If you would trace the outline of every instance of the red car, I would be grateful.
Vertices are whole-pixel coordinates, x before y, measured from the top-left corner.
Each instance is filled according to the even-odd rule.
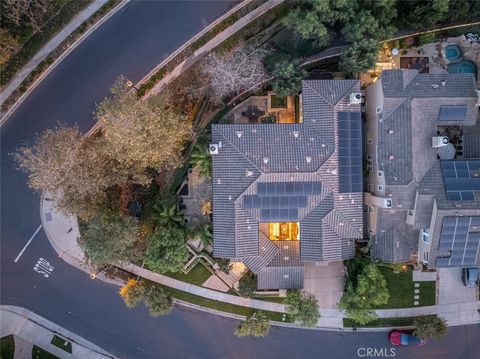
[[[423,345],[427,342],[426,341],[417,336],[413,334],[414,330],[392,330],[389,335],[389,339],[392,345],[399,346],[419,345]]]

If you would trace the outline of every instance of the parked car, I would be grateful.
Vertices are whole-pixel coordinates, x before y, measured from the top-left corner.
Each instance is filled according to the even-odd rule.
[[[413,334],[415,332],[412,330],[392,330],[389,335],[389,339],[391,344],[397,346],[423,345],[427,342],[423,339]]]
[[[463,268],[463,272],[462,277],[463,282],[466,287],[473,288],[478,287],[479,281],[479,270],[478,268],[470,267],[466,267],[468,268]]]

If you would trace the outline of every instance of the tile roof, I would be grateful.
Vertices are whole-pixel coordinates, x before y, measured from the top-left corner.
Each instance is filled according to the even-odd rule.
[[[271,267],[266,267],[260,271],[257,277],[258,282],[257,286],[259,290],[291,289],[299,289],[303,288],[304,270],[304,266],[275,266]]]
[[[258,274],[259,281],[266,289],[287,283],[297,286],[292,280],[300,273],[301,260],[323,261],[345,259],[353,256],[355,238],[361,238],[363,230],[363,209],[361,205],[362,194],[360,186],[358,192],[339,194],[339,155],[337,149],[339,141],[344,134],[338,127],[338,112],[360,112],[360,104],[349,104],[349,95],[360,90],[359,82],[355,80],[303,81],[303,124],[260,124],[212,125],[212,143],[218,144],[218,154],[213,154],[213,216],[214,252],[216,256],[243,260],[252,271]],[[297,256],[286,255],[282,245],[275,250],[268,244],[268,229],[261,223],[295,221],[300,222],[300,242],[288,244],[290,253],[293,249]],[[291,281],[277,277],[284,272],[271,268],[283,266],[292,271]],[[360,134],[360,123],[350,127],[347,122],[349,136]],[[343,121],[361,121],[359,116],[353,117],[342,115]],[[361,179],[361,165],[351,169]],[[350,182],[352,177],[343,177]],[[321,232],[324,225],[326,233]],[[350,184],[346,188],[355,188]]]
[[[458,203],[447,199],[439,161],[436,150],[432,145],[432,137],[437,135],[437,125],[474,125],[479,111],[475,106],[477,99],[475,78],[472,74],[420,74],[415,70],[403,70],[384,70],[380,79],[382,90],[381,99],[383,103],[382,112],[379,116],[377,133],[378,149],[378,168],[384,171],[385,183],[385,197],[392,199],[392,208],[378,208],[377,213],[374,252],[375,257],[388,262],[401,262],[410,258],[410,252],[415,249],[420,229],[429,227],[435,202],[440,209],[448,210],[454,208],[464,211],[480,207],[480,203],[476,201]],[[466,107],[462,121],[457,118],[440,118],[441,110],[447,106]],[[413,225],[406,224],[408,211],[413,211]]]

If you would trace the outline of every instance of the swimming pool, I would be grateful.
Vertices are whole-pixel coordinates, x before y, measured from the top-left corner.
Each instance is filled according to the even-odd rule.
[[[452,64],[447,65],[447,71],[450,73],[471,73],[475,74],[476,77],[477,75],[477,67],[475,63],[469,60],[464,59],[460,61]]]
[[[460,60],[462,56],[462,52],[460,47],[458,45],[450,44],[452,45],[447,45],[445,48],[445,56],[450,62],[454,62]]]

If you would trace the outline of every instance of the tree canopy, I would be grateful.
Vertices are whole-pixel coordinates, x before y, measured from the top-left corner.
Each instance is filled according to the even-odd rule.
[[[283,97],[291,95],[295,95],[299,93],[301,89],[301,82],[306,76],[306,71],[296,66],[292,63],[286,60],[284,60],[274,65],[272,73],[276,77],[273,83],[273,89],[279,97]]]
[[[176,228],[170,227],[157,226],[155,231],[148,239],[148,244],[144,256],[144,260],[149,269],[160,273],[171,272],[177,272],[181,270],[188,258],[188,251],[186,243],[186,235],[184,230]]]
[[[415,331],[415,335],[416,335],[423,339],[428,339],[432,338],[439,339],[445,335],[447,330],[447,326],[445,320],[435,315],[436,316],[426,316],[417,318],[414,322],[414,326],[416,327]]]
[[[251,298],[254,296],[255,292],[257,289],[257,281],[255,276],[250,272],[248,272],[240,279],[238,289],[239,294],[244,297]]]
[[[372,321],[377,318],[374,308],[380,305],[388,303],[389,297],[389,293],[386,280],[376,265],[372,263],[368,263],[362,267],[356,267],[357,274],[349,272],[345,291],[339,304],[340,308],[345,310],[349,318],[362,325]]]
[[[251,336],[258,337],[263,337],[267,336],[269,331],[270,325],[269,319],[267,317],[263,312],[259,311],[248,317],[240,323],[239,327],[235,330],[234,334],[239,337]]]
[[[94,217],[85,224],[80,240],[80,244],[88,260],[92,263],[98,266],[108,264],[114,264],[123,261],[131,261],[139,258],[139,254],[136,248],[136,242],[139,237],[139,230],[138,221],[134,218],[107,210],[98,212]]]
[[[129,279],[127,283],[120,289],[119,294],[123,299],[128,308],[135,308],[142,300],[148,309],[150,315],[154,317],[168,314],[173,309],[173,301],[172,296],[159,285],[153,282],[137,281],[133,279]]]
[[[111,89],[112,96],[104,99],[97,107],[96,116],[102,129],[102,149],[106,157],[112,159],[111,169],[127,176],[131,181],[141,184],[148,184],[151,180],[150,169],[159,172],[177,167],[181,162],[183,149],[185,144],[191,136],[191,125],[183,114],[170,107],[168,95],[153,96],[146,100],[137,100],[136,94],[130,90],[127,80],[121,75]]]
[[[287,312],[290,318],[301,325],[307,327],[312,327],[316,325],[320,316],[319,307],[316,299],[313,295],[302,292],[298,290],[288,290],[287,295],[285,303]]]

